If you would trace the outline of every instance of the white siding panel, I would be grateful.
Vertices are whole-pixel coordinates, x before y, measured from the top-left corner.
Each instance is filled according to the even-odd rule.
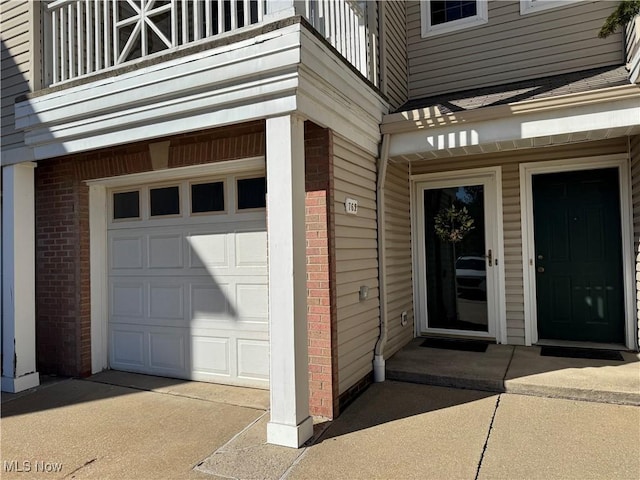
[[[29,83],[31,74],[29,61],[31,50],[29,28],[30,16],[29,1],[25,0],[15,0],[0,4],[1,25],[0,34],[2,46],[2,72],[1,76],[2,92],[2,107],[11,106],[10,114],[6,115],[3,111],[1,126],[2,134],[2,150],[21,147],[25,136],[20,132],[15,132],[14,125],[13,105],[16,97],[29,92]]]
[[[597,34],[605,18],[615,7],[615,2],[576,2],[561,8],[550,9],[534,14],[520,15],[520,1],[489,2],[489,22],[484,25],[426,38],[421,38],[420,13],[419,1],[409,1],[407,5],[407,50],[409,70],[409,98],[418,98],[442,93],[505,83],[604,66],[622,64],[624,56],[622,34],[617,33],[606,39],[597,38]]]
[[[505,257],[505,285],[507,328],[507,335],[509,344],[524,344],[524,299],[522,261],[519,168],[519,163],[575,158],[627,152],[626,138],[618,138],[610,140],[536,149],[461,157],[453,159],[439,159],[412,163],[411,173],[416,174],[452,171],[499,165],[502,169],[503,221]],[[636,197],[636,248],[640,229],[640,194]],[[636,160],[636,191],[640,193],[640,160]]]
[[[379,313],[376,206],[376,158],[336,134],[333,138],[335,231],[337,312],[338,361],[339,379],[339,395],[346,391],[372,370],[373,352],[379,333]],[[344,203],[346,196],[358,200],[358,215],[349,215],[345,213]],[[359,286],[366,286],[370,289],[368,299],[359,301]]]

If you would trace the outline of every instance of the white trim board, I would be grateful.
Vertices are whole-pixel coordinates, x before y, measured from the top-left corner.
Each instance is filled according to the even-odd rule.
[[[627,348],[636,349],[637,328],[634,311],[635,288],[632,217],[630,174],[628,156],[624,154],[602,156],[520,164],[521,219],[524,304],[525,344],[529,346],[538,342],[536,298],[535,262],[533,218],[533,205],[532,176],[537,174],[583,170],[612,167],[618,168],[619,176],[622,250],[623,256],[623,276],[625,328],[625,339]]]
[[[421,120],[427,127],[407,124],[408,131],[402,131],[392,134],[390,144],[390,158],[409,156],[417,154],[419,158],[428,158],[430,154],[436,156],[447,153],[453,156],[476,152],[478,146],[493,146],[492,151],[509,150],[555,144],[624,136],[637,132],[640,115],[640,97],[611,99],[606,101],[579,105],[560,106],[551,113],[542,106],[537,110],[519,112],[516,108],[519,104],[492,107]],[[499,117],[476,118],[482,113],[487,114],[491,112],[500,113]],[[382,130],[385,134],[392,126],[383,124]]]
[[[416,333],[418,335],[424,331],[441,334],[471,336],[483,338],[495,338],[498,343],[507,344],[504,254],[504,240],[502,197],[502,182],[501,167],[497,166],[451,172],[442,172],[429,174],[411,175],[412,251],[414,273],[414,305]],[[497,269],[492,287],[488,291],[494,291],[492,310],[490,305],[489,318],[495,320],[488,325],[488,332],[480,332],[427,328],[426,288],[424,271],[425,265],[423,208],[421,194],[425,187],[436,188],[459,185],[466,180],[482,183],[485,187],[485,211],[490,212],[485,221],[487,247],[492,249],[497,264],[490,268]]]

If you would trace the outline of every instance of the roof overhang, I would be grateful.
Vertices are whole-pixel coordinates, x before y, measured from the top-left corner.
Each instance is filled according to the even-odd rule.
[[[541,99],[531,100],[459,112],[442,114],[437,107],[413,110],[391,114],[384,117],[381,128],[382,134],[390,134],[390,158],[406,161],[500,151],[593,140],[631,135],[640,133],[640,85],[626,85]]]

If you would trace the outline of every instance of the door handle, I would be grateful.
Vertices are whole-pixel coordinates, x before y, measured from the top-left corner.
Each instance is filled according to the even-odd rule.
[[[488,265],[491,266],[492,266],[493,262],[492,251],[493,250],[489,249],[487,254],[486,257],[488,261]]]
[[[539,266],[541,267],[537,267],[537,272],[540,273],[544,273],[545,269],[546,268]]]

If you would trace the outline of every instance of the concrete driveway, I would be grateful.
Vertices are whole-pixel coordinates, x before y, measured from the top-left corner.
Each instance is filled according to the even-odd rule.
[[[86,380],[51,381],[30,393],[8,400],[3,394],[2,413],[2,478],[27,478],[33,476],[40,478],[155,479],[212,478],[193,469],[201,461],[229,441],[232,437],[265,414],[268,407],[268,391],[238,388],[115,372],[106,372]]]
[[[314,437],[307,447],[296,450],[266,444],[268,393],[261,391],[111,372],[107,372],[87,380],[67,380],[47,385],[2,404],[2,478],[195,479],[234,478],[257,479],[534,479],[604,479],[637,480],[640,476],[640,407],[446,388],[389,381],[373,385],[333,422],[317,423]],[[19,474],[13,466],[22,468],[27,461],[32,472]],[[45,474],[35,469],[53,469],[58,462],[62,470]]]

